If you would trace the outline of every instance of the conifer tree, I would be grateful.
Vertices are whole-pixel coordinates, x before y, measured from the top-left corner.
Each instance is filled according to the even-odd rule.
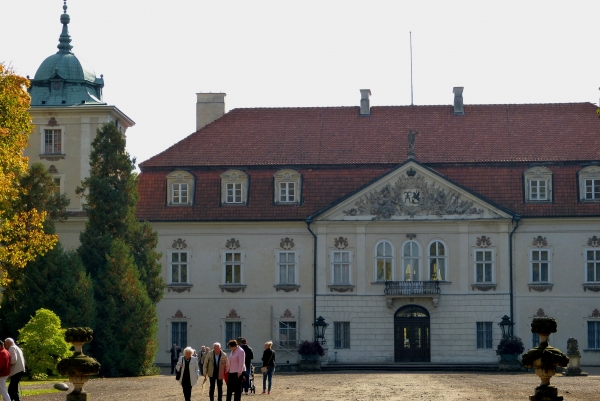
[[[79,254],[94,283],[94,292],[98,310],[96,321],[94,341],[92,345],[94,355],[102,365],[102,373],[111,376],[144,374],[150,372],[156,351],[155,337],[157,328],[155,304],[161,299],[164,288],[159,261],[161,255],[156,252],[157,235],[147,223],[139,223],[135,216],[135,208],[139,197],[137,191],[137,178],[134,172],[135,160],[131,159],[125,149],[125,138],[114,124],[105,124],[97,132],[90,158],[90,176],[84,180],[76,192],[85,198],[84,210],[88,219],[85,230],[80,236]]]
[[[45,308],[54,311],[66,326],[92,326],[95,318],[95,303],[92,282],[76,252],[65,252],[60,243],[46,254],[31,261],[23,268],[7,269],[12,279],[4,289],[0,311],[0,321],[4,335],[17,337],[17,330],[25,325],[38,309]],[[44,232],[51,234],[55,231],[54,222],[66,219],[66,209],[70,200],[57,192],[51,176],[42,164],[33,164],[20,181],[21,190],[15,204],[15,210],[26,212],[33,210],[45,212],[48,217],[44,222]]]

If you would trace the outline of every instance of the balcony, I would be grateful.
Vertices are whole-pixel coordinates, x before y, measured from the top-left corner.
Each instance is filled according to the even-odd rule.
[[[397,298],[431,298],[434,306],[437,306],[440,293],[439,281],[386,281],[384,293],[389,308],[393,308],[393,300]]]

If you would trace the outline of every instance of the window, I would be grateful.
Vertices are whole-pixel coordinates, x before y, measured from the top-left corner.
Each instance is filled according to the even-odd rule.
[[[295,202],[295,196],[296,192],[295,187],[295,183],[293,182],[282,182],[278,185],[280,186],[279,197],[279,202],[282,203],[291,203]]]
[[[532,348],[533,348],[537,347],[540,343],[540,338],[538,333],[532,333]],[[548,338],[548,343],[551,343],[550,336]]]
[[[225,284],[241,284],[242,282],[241,276],[242,270],[242,252],[225,252],[224,264],[225,280]]]
[[[301,199],[301,175],[295,170],[288,169],[279,171],[274,175],[274,202],[277,204],[299,204]]]
[[[349,251],[337,251],[333,253],[333,285],[351,285],[350,277],[351,257]]]
[[[43,154],[62,154],[62,129],[44,129],[44,139]]]
[[[600,282],[600,249],[586,249],[585,253],[586,255],[586,282]]]
[[[334,322],[334,349],[350,349],[350,322]]]
[[[578,176],[580,192],[580,202],[600,202],[600,167],[596,166],[590,166],[583,169],[578,172]]]
[[[176,183],[172,185],[172,199],[171,204],[188,204],[188,184],[184,183]]]
[[[586,179],[585,181],[584,179],[585,193],[585,200],[600,200],[600,179]]]
[[[187,252],[171,252],[171,259],[170,263],[171,267],[171,283],[177,284],[182,283],[188,283],[188,256]]]
[[[524,173],[525,187],[525,198],[526,202],[548,202],[552,200],[552,171],[545,167],[534,167],[528,170]]]
[[[288,348],[293,348],[298,345],[297,340],[297,330],[295,321],[279,321],[279,342],[281,347]]]
[[[376,251],[375,261],[376,269],[376,281],[380,282],[385,281],[389,281],[393,280],[393,251],[392,244],[387,241],[382,241],[376,245]]]
[[[187,322],[171,322],[171,344],[177,344],[181,349],[187,347]]]
[[[225,339],[224,343],[226,348],[229,349],[228,342],[231,340],[236,340],[243,335],[241,331],[242,326],[240,321],[226,321],[225,324]]]
[[[279,284],[296,284],[296,252],[279,252],[278,257]]]
[[[600,321],[588,321],[588,349],[600,350]]]
[[[194,176],[190,173],[183,171],[175,171],[167,176],[167,189],[168,193],[167,196],[169,206],[190,206],[193,204],[194,184]]]
[[[531,282],[534,283],[550,283],[550,251],[541,249],[532,249],[530,252],[530,260]]]
[[[247,201],[248,175],[239,170],[229,170],[221,175],[221,203],[227,205],[245,205]]]
[[[433,281],[437,280],[442,281],[447,281],[447,258],[446,254],[445,245],[440,241],[433,241],[429,246],[429,278]]]
[[[403,246],[402,263],[403,261],[403,281],[420,281],[420,269],[419,265],[420,259],[420,252],[418,243],[414,241],[407,241]]]
[[[492,349],[492,322],[477,322],[477,349]]]
[[[475,250],[475,283],[493,283],[494,281],[493,277],[494,269],[494,257],[493,250]]]

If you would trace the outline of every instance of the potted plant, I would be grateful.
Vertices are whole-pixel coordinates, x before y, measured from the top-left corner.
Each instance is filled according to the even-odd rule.
[[[525,347],[520,337],[503,337],[498,345],[496,350],[496,354],[500,356],[502,360],[517,360],[519,355],[521,355],[525,351]]]
[[[326,353],[320,343],[316,341],[304,341],[299,344],[298,352],[303,360],[317,360]]]

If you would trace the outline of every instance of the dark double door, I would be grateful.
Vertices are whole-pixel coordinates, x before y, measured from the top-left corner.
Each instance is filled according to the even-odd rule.
[[[394,358],[395,362],[430,362],[430,319],[427,310],[418,306],[406,306],[397,311],[394,318]]]

